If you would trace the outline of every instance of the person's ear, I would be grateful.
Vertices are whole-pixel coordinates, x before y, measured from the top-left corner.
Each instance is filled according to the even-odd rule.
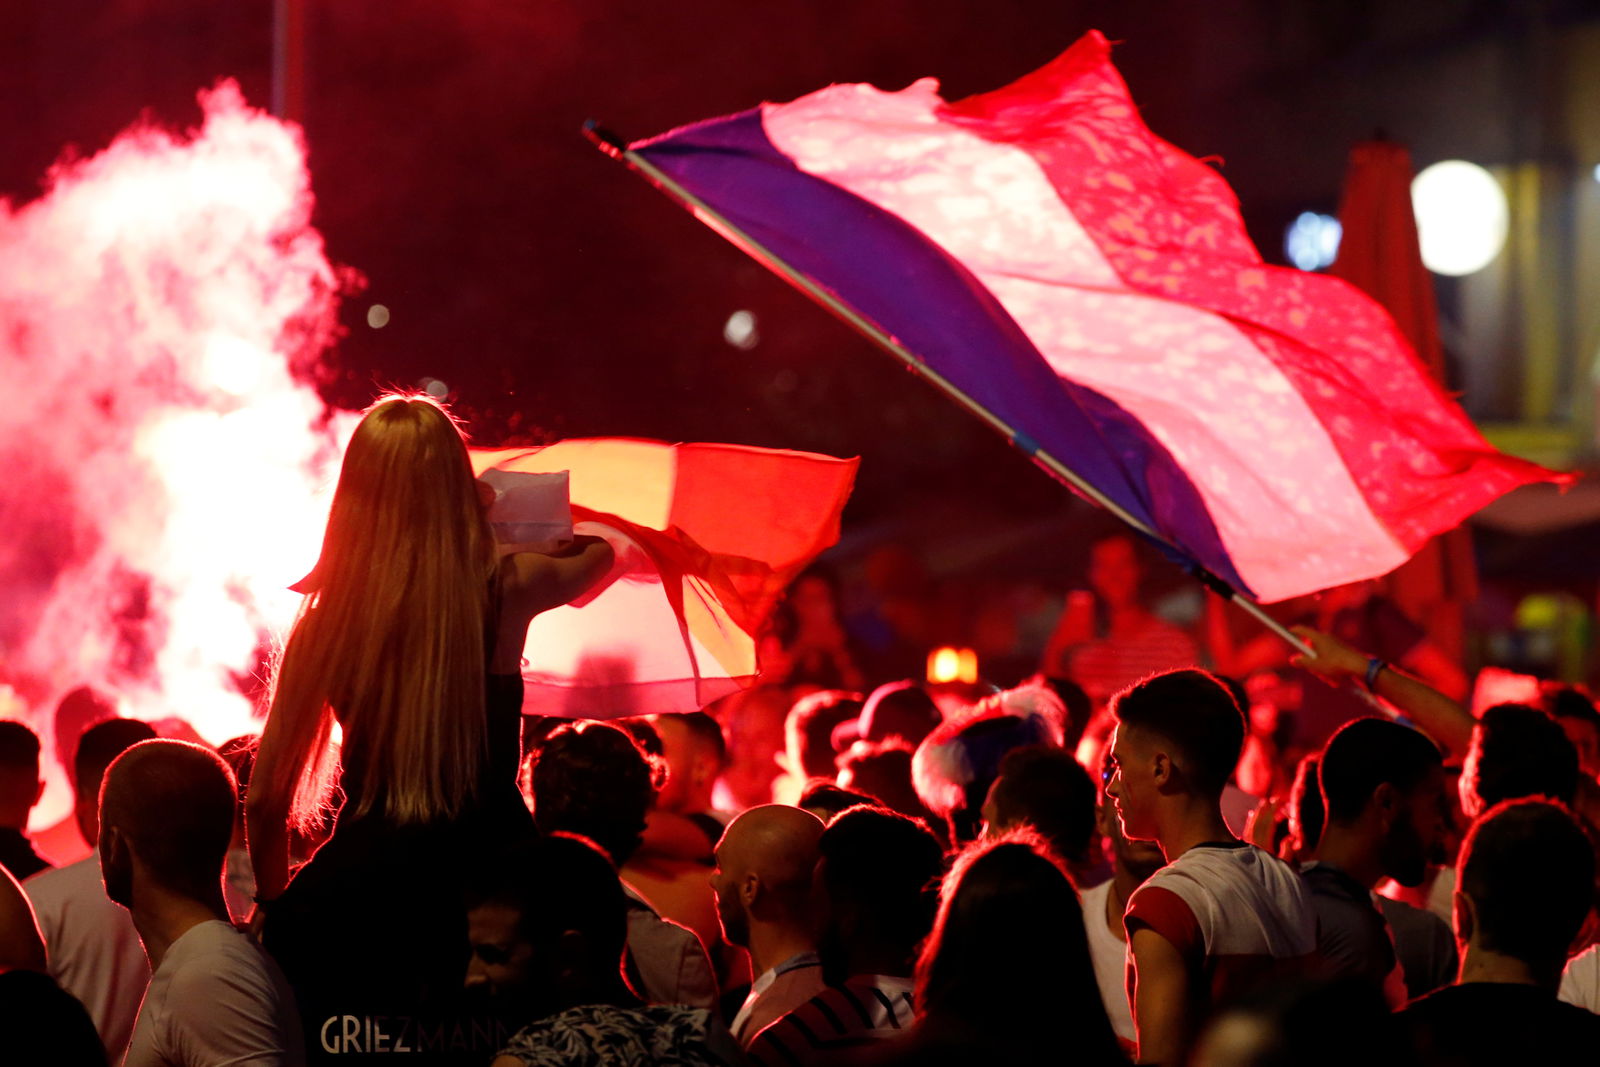
[[[762,895],[762,887],[759,877],[753,872],[748,872],[739,884],[738,891],[740,901],[747,913],[754,907]]]
[[[1371,798],[1373,809],[1378,813],[1382,826],[1386,829],[1394,822],[1401,804],[1401,795],[1392,783],[1383,782],[1376,787]]]
[[[553,973],[562,985],[587,982],[587,974],[586,941],[582,933],[576,930],[566,930],[561,933],[557,939],[553,950],[554,962]]]
[[[1158,751],[1151,759],[1152,779],[1158,791],[1166,791],[1175,785],[1178,773],[1178,767],[1168,753]]]
[[[1473,938],[1476,928],[1475,906],[1470,896],[1458,889],[1452,894],[1452,908],[1453,924],[1459,946],[1466,946]]]

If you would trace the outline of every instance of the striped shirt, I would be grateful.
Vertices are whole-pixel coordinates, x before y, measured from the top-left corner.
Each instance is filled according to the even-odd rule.
[[[875,975],[852,975],[842,986],[830,987],[762,1030],[747,1050],[753,1062],[764,1067],[791,1067],[828,1062],[840,1050],[896,1035],[914,1022],[913,981],[909,978]]]

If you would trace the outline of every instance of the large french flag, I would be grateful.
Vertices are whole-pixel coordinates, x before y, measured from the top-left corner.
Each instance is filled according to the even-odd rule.
[[[1431,379],[1380,305],[1339,279],[1265,265],[1246,235],[1235,197],[1215,170],[1156,137],[1142,124],[1100,34],[1092,32],[1047,66],[1003,89],[947,104],[930,78],[896,92],[849,84],[673,131],[628,148],[786,265],[840,300],[1014,429],[1019,446],[1055,456],[1185,555],[1259,600],[1272,601],[1387,573],[1427,541],[1518,484],[1565,477],[1495,451]]]

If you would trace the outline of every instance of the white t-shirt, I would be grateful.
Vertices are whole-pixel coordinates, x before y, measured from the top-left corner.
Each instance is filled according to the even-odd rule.
[[[109,1062],[118,1064],[126,1049],[150,974],[147,958],[128,911],[110,901],[106,894],[97,855],[92,855],[68,866],[45,871],[28,880],[24,887],[34,909],[47,949],[49,972],[63,988],[84,1004],[106,1048]]]
[[[1559,996],[1561,1000],[1600,1015],[1600,945],[1594,945],[1569,961],[1560,984]]]
[[[1081,901],[1090,954],[1100,994],[1113,1029],[1118,1037],[1129,1042],[1137,1039],[1126,990],[1127,944],[1115,936],[1108,927],[1106,917],[1107,902],[1113,883],[1108,881],[1081,891]]]
[[[214,920],[199,923],[173,942],[154,973],[131,1039],[124,1067],[297,1067],[305,1062],[301,1024],[292,993],[278,966],[254,941],[225,922]]]

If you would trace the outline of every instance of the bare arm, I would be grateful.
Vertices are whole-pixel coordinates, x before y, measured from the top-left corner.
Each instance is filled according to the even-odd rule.
[[[1376,694],[1406,715],[1439,744],[1457,755],[1464,755],[1468,748],[1475,720],[1461,704],[1391,664],[1378,673],[1373,687]],[[1308,627],[1295,627],[1293,632],[1311,644],[1313,652],[1296,656],[1293,662],[1335,685],[1345,684],[1347,679],[1364,680],[1370,657],[1334,637]]]
[[[503,600],[492,670],[498,674],[514,674],[518,672],[529,624],[539,613],[567,603],[580,596],[608,573],[614,560],[613,550],[605,540],[597,537],[579,536],[566,548],[555,554],[524,552],[507,556],[501,563]]]
[[[0,867],[0,972],[14,969],[40,971],[46,971],[46,948],[30,903],[21,887],[5,868]]]
[[[259,900],[272,900],[282,893],[288,884],[289,864],[288,807],[258,800],[253,790],[246,799],[246,820],[247,844],[256,881],[256,895]]]
[[[1130,942],[1134,965],[1134,986],[1131,1002],[1138,1040],[1138,1063],[1174,1067],[1184,1063],[1190,1037],[1189,1000],[1189,973],[1177,948],[1163,936],[1148,928],[1140,926],[1134,929]]]

